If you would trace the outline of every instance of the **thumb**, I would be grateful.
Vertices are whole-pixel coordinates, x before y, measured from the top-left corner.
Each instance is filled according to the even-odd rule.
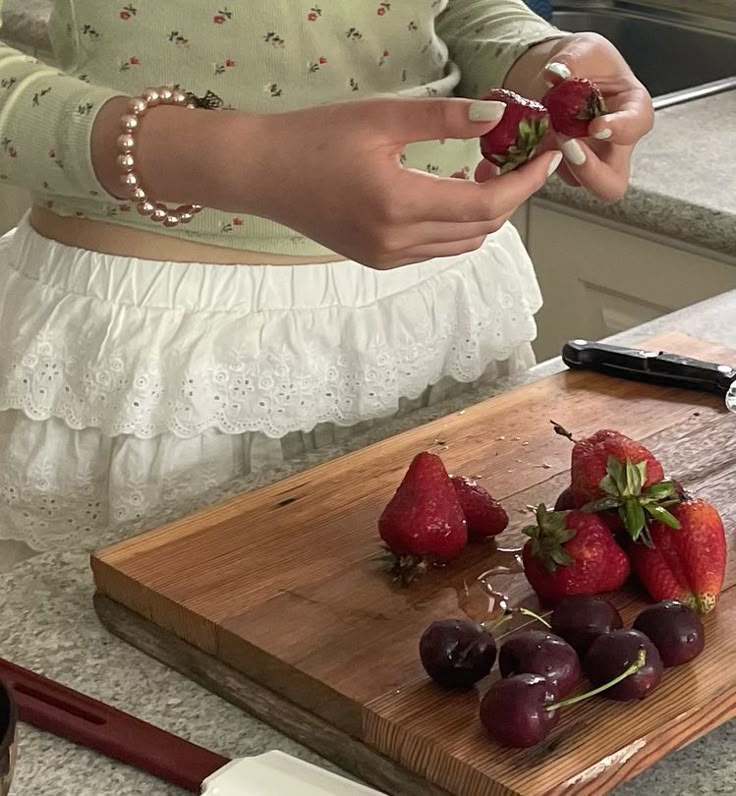
[[[401,98],[376,100],[365,103],[363,108],[371,117],[373,129],[382,129],[391,142],[401,147],[410,143],[446,139],[469,139],[481,136],[497,125],[507,108],[504,102],[479,100],[474,101],[460,98]]]

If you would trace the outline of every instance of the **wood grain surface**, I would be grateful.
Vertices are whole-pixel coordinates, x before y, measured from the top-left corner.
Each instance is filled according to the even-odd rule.
[[[736,597],[732,557],[727,576],[727,590],[716,612],[706,619],[707,649],[695,663],[669,671],[653,696],[635,705],[595,699],[569,709],[546,743],[527,751],[503,750],[485,738],[477,718],[479,700],[496,673],[474,690],[462,695],[443,693],[428,681],[418,661],[417,644],[421,632],[434,619],[461,615],[462,594],[494,558],[494,545],[472,545],[460,560],[406,588],[390,582],[375,555],[380,550],[375,523],[415,453],[426,448],[440,453],[450,471],[475,476],[508,507],[512,525],[498,542],[509,547],[521,542],[520,528],[528,522],[527,505],[553,501],[567,483],[571,445],[552,431],[550,417],[581,436],[607,426],[647,441],[671,475],[718,506],[731,536],[736,512],[736,420],[716,397],[613,379],[589,373],[566,372],[521,388],[106,549],[92,557],[99,604],[124,606],[124,613],[107,610],[107,625],[120,634],[114,616],[139,617],[142,637],[155,629],[273,694],[285,710],[297,710],[369,749],[359,774],[393,795],[414,793],[379,777],[381,761],[389,757],[415,784],[417,776],[454,796],[601,794],[736,713],[736,674],[730,664],[736,651]],[[713,360],[736,361],[735,353],[673,332],[646,345]],[[518,604],[539,607],[522,574],[492,581]],[[629,620],[642,604],[635,585],[612,597]],[[218,676],[195,671],[197,679],[221,692]],[[152,652],[172,664],[177,655]],[[191,665],[181,662],[177,668],[194,675]],[[344,747],[331,756],[345,757]]]

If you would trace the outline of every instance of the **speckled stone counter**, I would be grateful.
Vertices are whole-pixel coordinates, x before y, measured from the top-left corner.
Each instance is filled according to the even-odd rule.
[[[88,551],[80,549],[58,554],[44,554],[28,559],[0,577],[1,655],[212,749],[231,756],[243,756],[277,748],[316,762],[324,762],[278,733],[115,638],[102,629],[92,609],[92,584]],[[88,751],[22,725],[17,773],[11,796],[178,796],[184,792]],[[669,792],[681,796],[733,793],[736,787],[736,723],[729,723],[679,752],[675,752],[636,779],[615,791],[622,796],[650,796]],[[613,339],[624,344],[640,341],[657,332],[674,328],[736,348],[736,291],[662,318]],[[212,501],[287,475],[483,399],[489,392],[475,392],[355,437],[345,445],[315,453],[258,479],[247,479],[231,485],[227,492],[209,496]],[[539,365],[521,379],[498,386],[499,391],[561,370],[558,360]],[[156,525],[170,517],[149,517],[146,526]],[[193,505],[180,507],[181,514],[193,509]],[[144,527],[125,529],[131,535]],[[103,543],[114,541],[112,534]]]
[[[230,756],[245,756],[276,748],[330,766],[282,735],[103,631],[92,609],[92,582],[89,566],[89,550],[79,549],[60,554],[36,555],[0,575],[0,655],[203,745]],[[736,152],[724,132],[733,129],[736,112],[736,92],[658,112],[656,131],[638,147],[631,190],[624,201],[608,208],[553,180],[540,195],[544,198],[730,254],[736,253]],[[11,796],[179,796],[183,792],[101,756],[22,725],[18,766]],[[731,722],[677,753],[673,754],[615,793],[623,796],[648,796],[665,793],[690,796],[736,792],[736,723]],[[640,340],[660,330],[676,328],[736,348],[736,291],[640,327],[615,338],[624,344]],[[231,485],[225,492],[208,496],[211,501],[259,486],[488,397],[489,392],[476,392],[352,438],[349,443],[311,454],[276,471]],[[48,50],[46,32],[50,0],[5,0],[3,35],[16,45],[41,55]],[[540,365],[522,379],[498,385],[497,392],[560,370],[558,361]],[[145,527],[156,526],[171,517],[149,517]],[[686,156],[696,140],[699,148],[697,160]],[[143,525],[125,530],[129,535],[144,530]],[[195,509],[196,505],[180,506],[180,514]],[[112,534],[101,543],[115,541]]]
[[[631,181],[626,197],[618,203],[605,205],[585,191],[569,187],[558,179],[553,179],[538,193],[538,197],[612,219],[628,226],[635,227],[736,257],[736,148],[732,142],[736,127],[736,90],[656,111],[654,131],[639,143],[635,151]]]

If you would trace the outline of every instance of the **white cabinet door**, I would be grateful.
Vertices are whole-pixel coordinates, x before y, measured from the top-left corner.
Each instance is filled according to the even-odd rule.
[[[736,259],[732,263],[641,237],[633,230],[625,232],[596,222],[591,216],[584,218],[556,210],[535,200],[529,208],[527,243],[536,268],[545,303],[538,316],[539,335],[535,347],[538,358],[545,359],[558,354],[563,342],[576,337],[599,339],[633,327],[666,313],[736,288]]]

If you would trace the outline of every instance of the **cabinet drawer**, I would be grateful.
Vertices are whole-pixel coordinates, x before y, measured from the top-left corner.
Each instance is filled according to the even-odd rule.
[[[532,203],[529,209],[527,243],[537,272],[545,303],[538,316],[539,335],[535,348],[540,359],[556,355],[565,341],[574,337],[598,339],[633,327],[669,312],[736,288],[736,264],[689,251],[596,223],[589,220]]]

